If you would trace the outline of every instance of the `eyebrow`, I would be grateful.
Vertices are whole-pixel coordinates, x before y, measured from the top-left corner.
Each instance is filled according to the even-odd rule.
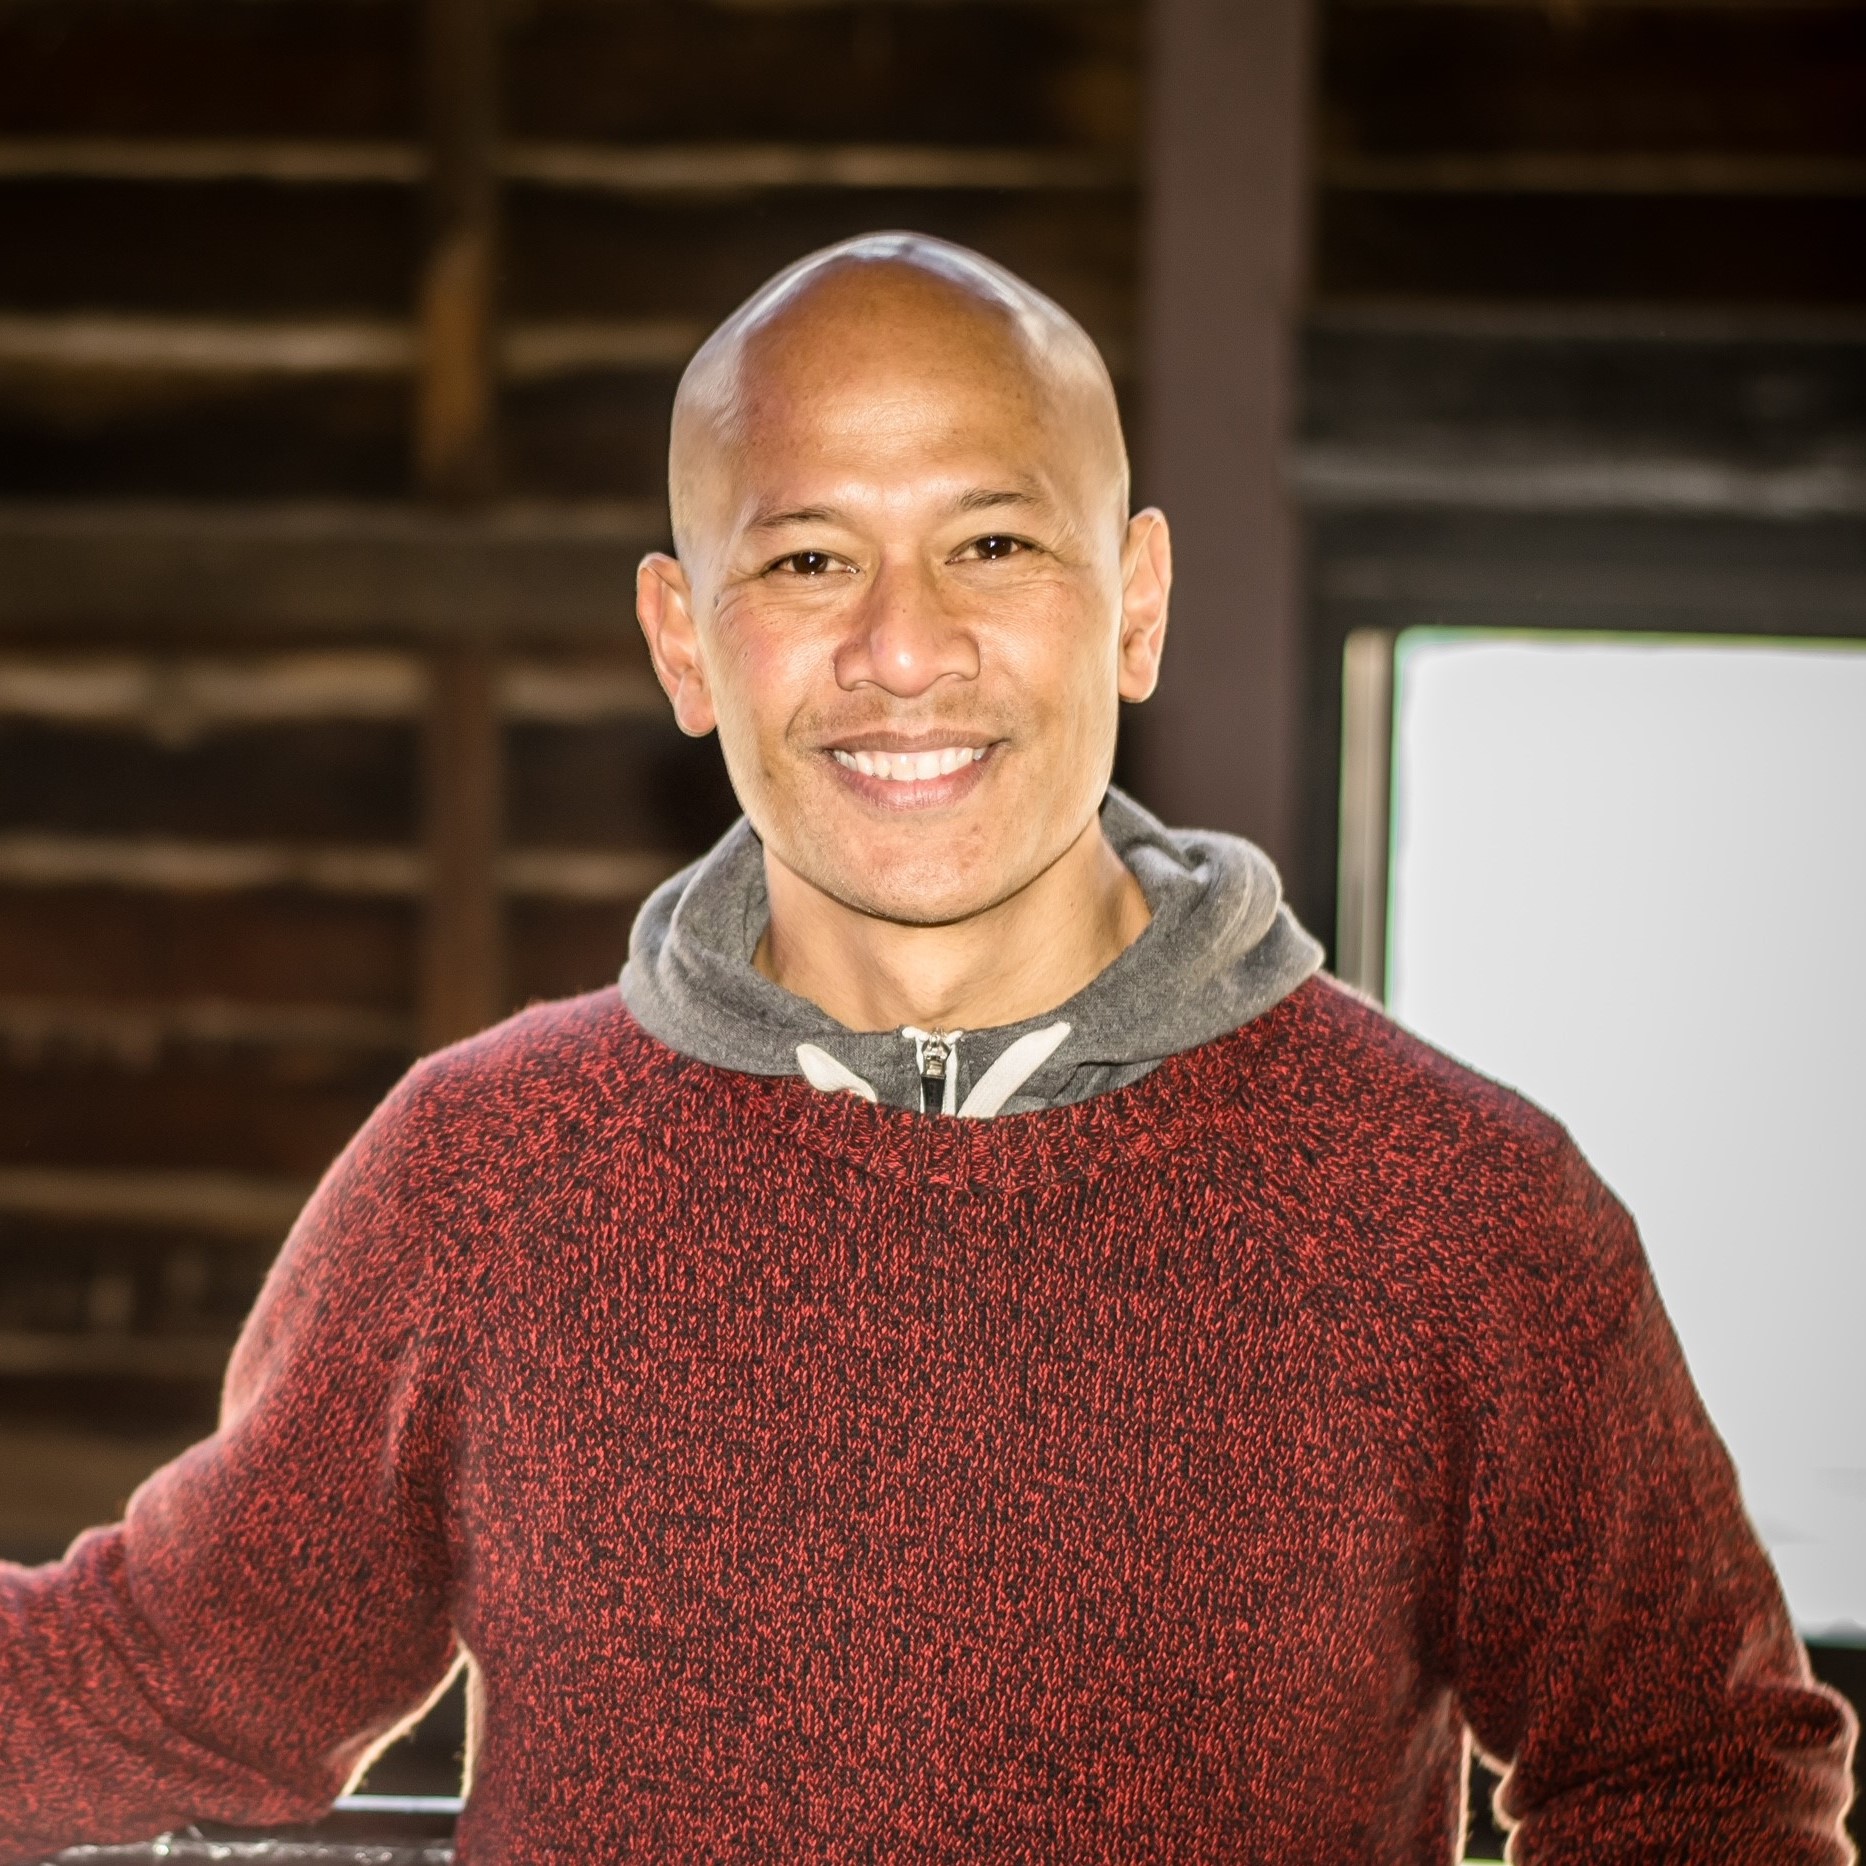
[[[799,524],[841,523],[844,515],[831,508],[820,505],[780,510],[763,510],[754,516],[747,528],[751,532],[769,531]]]
[[[785,509],[770,509],[757,512],[746,529],[754,533],[771,531],[797,525],[846,523],[845,515],[835,508],[824,506],[807,506]],[[951,508],[956,512],[967,513],[1016,507],[1031,508],[1045,503],[1036,491],[1013,488],[974,488],[959,496]]]
[[[967,492],[956,501],[954,509],[960,512],[972,512],[1013,507],[1035,507],[1044,502],[1034,491],[1016,488],[998,489],[979,488]]]

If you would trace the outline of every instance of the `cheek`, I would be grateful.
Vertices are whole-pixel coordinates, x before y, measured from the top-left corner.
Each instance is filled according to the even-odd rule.
[[[1066,591],[1020,618],[1018,626],[998,633],[995,658],[1007,682],[1021,697],[1031,717],[1042,720],[1071,750],[1110,731],[1118,715],[1117,634],[1076,591]]]
[[[762,763],[766,752],[781,741],[819,682],[825,654],[810,628],[794,616],[774,617],[745,605],[720,623],[715,636],[712,681],[722,740],[729,754],[756,750]]]

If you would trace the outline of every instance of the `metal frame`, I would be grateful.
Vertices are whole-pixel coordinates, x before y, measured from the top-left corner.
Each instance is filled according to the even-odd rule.
[[[1357,630],[1347,638],[1342,657],[1342,743],[1339,817],[1336,968],[1338,977],[1378,1000],[1384,1000],[1391,774],[1394,635],[1388,630]]]

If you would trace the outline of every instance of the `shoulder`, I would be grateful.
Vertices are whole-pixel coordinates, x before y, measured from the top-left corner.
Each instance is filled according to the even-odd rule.
[[[604,1079],[641,1059],[631,1054],[631,1040],[641,1035],[614,984],[578,996],[534,1003],[485,1030],[422,1058],[408,1078],[428,1094],[500,1095],[507,1092],[527,1093],[552,1086],[568,1090]]]
[[[1263,1022],[1258,1054],[1250,1058],[1250,1080],[1259,1093],[1268,1090],[1315,1120],[1335,1146],[1353,1155],[1394,1155],[1396,1165],[1414,1156],[1442,1161],[1452,1154],[1472,1164],[1490,1157],[1517,1171],[1550,1161],[1573,1147],[1559,1121],[1520,1093],[1472,1069],[1408,1031],[1373,1001],[1326,975],[1317,975],[1282,1002]]]
[[[1468,1067],[1406,1030],[1372,1001],[1327,976],[1317,976],[1271,1014],[1249,1071],[1250,1092],[1260,1097],[1256,1129],[1261,1156],[1304,1178],[1320,1208],[1339,1214],[1364,1269],[1388,1276],[1451,1279],[1527,1325],[1573,1330],[1621,1309],[1648,1275],[1633,1224],[1559,1120],[1517,1091]]]
[[[532,1005],[486,1030],[424,1057],[414,1065],[378,1109],[359,1140],[429,1153],[441,1147],[455,1164],[484,1161],[507,1171],[560,1151],[579,1136],[627,1125],[679,1088],[691,1065],[641,1030],[613,986],[579,996]]]

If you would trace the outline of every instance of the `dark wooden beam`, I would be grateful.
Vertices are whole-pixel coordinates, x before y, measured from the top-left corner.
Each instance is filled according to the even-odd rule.
[[[499,208],[499,20],[497,0],[425,0],[432,229],[421,289],[415,448],[420,487],[434,499],[463,506],[487,500],[494,491],[499,344],[496,291]],[[492,646],[484,637],[468,637],[433,659],[424,779],[428,872],[418,1022],[424,1049],[469,1035],[497,1018],[504,1000],[503,914],[498,871],[503,810],[502,735]]]
[[[499,1014],[504,996],[503,915],[498,873],[502,810],[501,734],[492,654],[483,645],[467,644],[436,657],[426,745],[426,843],[429,861],[419,1015],[422,1048],[433,1049],[483,1028]]]
[[[495,0],[426,0],[425,35],[429,121],[431,230],[419,302],[420,355],[416,418],[416,461],[421,484],[428,492],[453,501],[488,497],[493,487],[497,373],[496,289],[499,188],[498,155],[498,20]]]
[[[1171,819],[1246,833],[1264,845],[1288,872],[1296,862],[1301,652],[1297,525],[1284,480],[1284,452],[1292,427],[1295,331],[1305,287],[1311,34],[1310,0],[1153,0],[1144,313],[1144,431],[1139,492],[1165,508],[1174,527],[1178,574],[1161,692],[1138,719],[1135,778],[1148,803]]]

